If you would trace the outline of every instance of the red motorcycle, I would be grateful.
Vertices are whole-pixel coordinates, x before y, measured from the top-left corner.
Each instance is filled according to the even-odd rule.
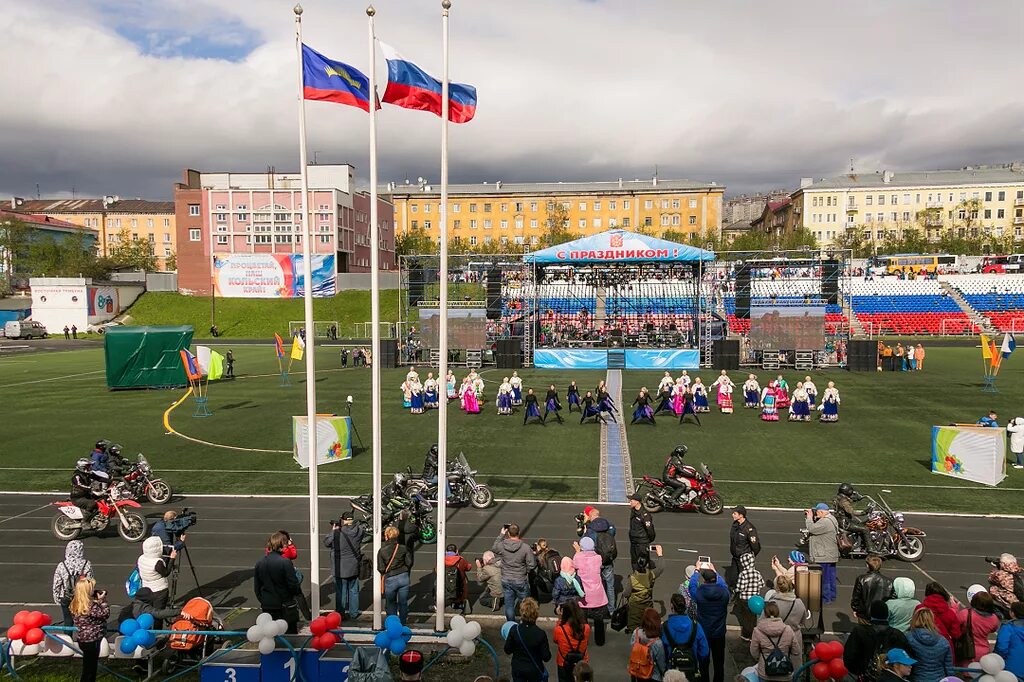
[[[119,483],[109,489],[104,497],[97,499],[98,509],[88,523],[84,523],[84,515],[82,509],[70,501],[54,502],[59,512],[52,521],[52,531],[57,538],[63,541],[76,540],[85,531],[93,531],[98,534],[104,531],[110,523],[116,521],[118,532],[123,539],[129,542],[139,542],[147,536],[147,526],[145,518],[130,509],[142,507],[139,503],[129,498],[130,493],[126,491],[123,483]]]
[[[649,512],[656,513],[666,509],[677,511],[698,511],[710,515],[720,514],[724,507],[722,498],[714,489],[713,477],[707,466],[701,462],[699,470],[693,477],[687,477],[692,492],[677,503],[674,499],[675,489],[667,485],[659,478],[645,475],[637,490],[643,497],[641,504]]]

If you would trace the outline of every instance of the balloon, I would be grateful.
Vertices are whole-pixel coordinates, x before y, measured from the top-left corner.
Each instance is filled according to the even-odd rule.
[[[282,636],[286,634],[288,629],[288,622],[282,619],[274,620],[271,626],[268,626],[268,629],[273,627],[273,631],[268,636],[272,637],[277,636]]]
[[[400,636],[403,627],[399,618],[394,615],[389,615],[385,620],[384,625],[386,630],[391,638],[395,638]]]
[[[133,636],[140,645],[145,648],[150,648],[154,646],[156,642],[156,635],[147,630],[140,630]]]
[[[263,613],[259,614],[256,620],[256,624],[260,626],[261,628],[270,623],[273,622],[273,617],[268,613]]]
[[[255,643],[259,642],[262,638],[262,634],[259,625],[253,625],[247,629],[246,635],[247,639],[250,643]]]
[[[374,639],[374,645],[381,649],[385,649],[389,646],[391,639],[388,635],[386,631],[382,631],[377,633]]]
[[[325,617],[329,629],[335,629],[341,626],[342,618],[341,614],[335,611],[333,611],[328,614]]]
[[[471,640],[475,639],[480,636],[481,630],[480,623],[475,621],[469,621],[463,629],[462,632],[466,639]]]
[[[511,621],[506,621],[501,628],[501,636],[503,640],[507,639],[512,629],[515,625],[515,623]]]
[[[121,652],[126,655],[130,655],[136,650],[136,645],[132,637],[125,637],[120,641],[119,648]]]
[[[45,615],[38,611],[31,611],[25,619],[24,623],[29,630],[41,627]]]
[[[42,613],[43,619],[42,623],[40,627],[50,626],[53,622],[50,614]]]
[[[132,636],[139,628],[139,623],[134,619],[130,618],[122,622],[119,628],[119,632],[127,637]]]
[[[749,598],[747,602],[748,608],[755,616],[759,615],[763,612],[765,603],[763,597],[755,595]]]
[[[833,680],[840,680],[846,677],[847,673],[848,672],[842,659],[843,658],[833,658],[829,663],[829,669]]]
[[[402,637],[407,643],[411,639],[412,635],[412,630],[406,626],[402,628]]]
[[[154,617],[149,613],[144,613],[139,616],[137,620],[140,628],[148,630],[153,628],[155,621]]]
[[[275,650],[276,644],[274,638],[265,638],[260,640],[258,647],[261,654],[267,655],[271,654]]]
[[[328,623],[324,617],[318,617],[311,621],[309,625],[310,632],[317,638],[327,632],[328,628]]]
[[[837,640],[829,643],[830,651],[832,659],[842,658],[844,651],[844,646],[842,642]]]
[[[460,654],[465,657],[472,657],[475,652],[476,646],[476,642],[470,639],[465,640],[459,648]]]
[[[452,630],[447,633],[446,641],[449,646],[453,648],[459,648],[463,643],[465,639],[460,631]]]
[[[313,647],[318,650],[327,650],[334,646],[337,642],[337,639],[333,633],[326,632],[323,634],[313,638]]]
[[[1007,669],[1005,669],[995,673],[994,678],[995,682],[1018,682],[1015,674]]]
[[[1001,656],[994,653],[990,653],[980,657],[979,662],[982,670],[990,675],[994,675],[1005,668],[1005,663]]]
[[[989,674],[985,674],[977,678],[975,682],[995,682],[995,677]]]
[[[465,627],[467,622],[463,616],[459,615],[455,615],[450,619],[449,629],[453,631],[461,631]]]
[[[811,670],[814,677],[818,680],[822,682],[829,679],[831,675],[829,664],[824,662],[820,662],[813,665],[812,670]]]
[[[11,640],[21,640],[27,631],[26,625],[20,623],[16,623],[7,630],[7,637]]]
[[[45,637],[44,631],[39,628],[31,628],[24,634],[23,640],[26,645],[34,645],[42,642]]]
[[[390,650],[394,655],[399,656],[405,651],[406,647],[406,643],[403,639],[399,638],[398,639],[392,640],[390,646]]]
[[[948,676],[944,678],[939,682],[962,682],[964,681],[960,678],[955,676]]]
[[[25,625],[30,612],[26,610],[21,610],[16,613],[14,617],[13,623],[20,625]]]

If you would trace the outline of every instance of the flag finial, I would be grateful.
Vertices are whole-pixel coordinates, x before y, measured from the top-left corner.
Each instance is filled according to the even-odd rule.
[[[367,16],[371,17],[375,16],[376,11],[373,5],[369,5],[366,10],[366,12]]]
[[[443,9],[447,10],[450,9],[451,5],[451,0],[442,0],[441,4]]]
[[[301,5],[297,3],[293,8],[293,11],[296,16],[301,16],[304,10],[303,9]]]

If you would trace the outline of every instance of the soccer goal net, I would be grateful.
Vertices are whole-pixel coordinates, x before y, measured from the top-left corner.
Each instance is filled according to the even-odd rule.
[[[314,321],[313,326],[314,338],[333,340],[338,338],[339,330],[339,325],[337,321]],[[289,321],[289,335],[293,336],[306,327],[304,321]]]

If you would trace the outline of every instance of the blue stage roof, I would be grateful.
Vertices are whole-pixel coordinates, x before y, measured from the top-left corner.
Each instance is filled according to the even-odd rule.
[[[679,262],[712,261],[716,255],[710,251],[625,230],[613,230],[575,240],[530,253],[523,256],[527,263],[548,264],[638,262]]]

